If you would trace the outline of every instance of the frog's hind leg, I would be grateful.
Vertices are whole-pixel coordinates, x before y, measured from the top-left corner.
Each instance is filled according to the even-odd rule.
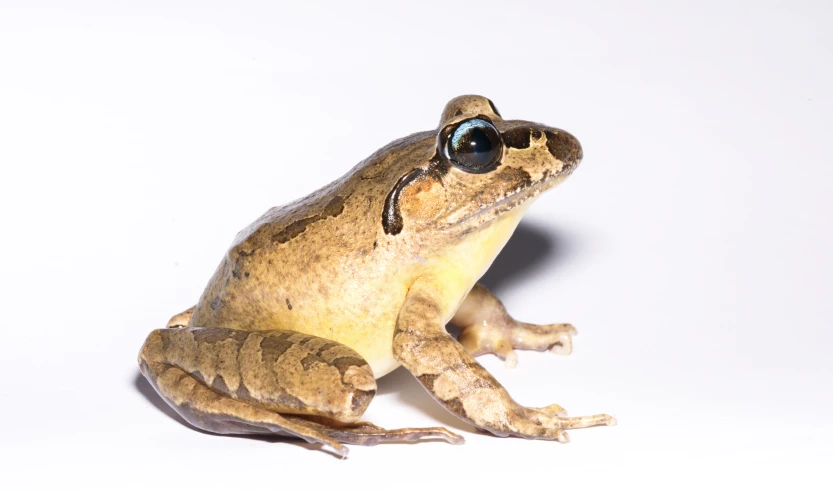
[[[179,368],[162,363],[152,362],[143,362],[141,366],[142,371],[160,395],[190,424],[202,430],[219,434],[254,435],[270,435],[296,437],[311,443],[318,443],[329,445],[339,456],[346,457],[349,450],[335,439],[302,424],[298,424],[277,413],[230,397],[224,396],[211,389],[191,375]]]
[[[536,325],[517,321],[509,315],[500,300],[480,284],[476,284],[453,317],[450,323],[462,329],[458,340],[471,355],[475,356],[492,353],[504,360],[507,367],[514,367],[517,363],[517,355],[513,349],[542,351],[547,350],[560,355],[569,355],[572,350],[572,336],[577,333],[573,325],[565,324]]]
[[[187,327],[156,330],[150,334],[140,353],[139,362],[142,371],[160,395],[191,425],[206,431],[222,434],[251,434],[293,436],[331,446],[340,455],[347,455],[347,449],[340,443],[369,444],[391,440],[411,440],[423,437],[441,437],[454,443],[456,436],[442,429],[405,429],[412,432],[385,431],[371,424],[355,422],[365,411],[376,391],[376,383],[370,367],[358,353],[341,344],[317,337],[290,331],[254,332],[222,328],[202,328]],[[333,427],[304,418],[333,421]]]
[[[315,430],[331,438],[343,443],[356,445],[371,446],[386,442],[406,442],[415,441],[425,438],[437,438],[453,444],[461,444],[465,442],[464,438],[442,427],[420,428],[408,428],[387,430],[367,422],[360,422],[349,424],[335,424],[331,425],[329,421],[321,420],[311,420],[302,416],[296,416],[288,415],[287,418],[298,424]]]

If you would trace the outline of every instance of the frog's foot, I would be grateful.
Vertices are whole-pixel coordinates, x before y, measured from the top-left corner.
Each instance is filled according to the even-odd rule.
[[[506,427],[497,429],[489,427],[481,428],[498,436],[514,436],[531,439],[556,440],[563,443],[569,442],[570,438],[566,430],[592,427],[597,426],[612,426],[617,424],[615,417],[605,414],[599,414],[586,416],[568,417],[551,413],[548,406],[542,409],[526,408],[517,405],[508,414]],[[563,412],[562,407],[556,406]]]
[[[567,416],[567,411],[561,406],[557,404],[552,404],[545,407],[537,408],[532,408],[532,410],[538,411],[550,415],[561,417]]]
[[[505,362],[506,367],[511,368],[517,366],[517,354],[514,349],[541,351],[547,350],[560,355],[569,355],[572,350],[572,336],[577,334],[575,328],[569,324],[534,325],[517,321],[508,316],[504,318],[469,326],[463,328],[458,340],[472,356],[477,356],[489,353],[495,354]]]
[[[181,328],[187,326],[195,310],[195,306],[192,307],[182,312],[171,317],[167,323],[165,328]]]
[[[542,351],[547,350],[560,355],[569,355],[572,350],[572,336],[578,334],[571,324],[558,324],[538,325],[517,321],[509,315],[501,302],[482,285],[476,284],[469,293],[450,322],[460,328],[462,332],[458,340],[472,356],[492,353],[504,360],[507,367],[514,367],[517,363],[517,354],[513,349]]]
[[[300,425],[305,426],[320,433],[326,437],[347,444],[370,446],[388,442],[409,442],[427,438],[441,439],[452,444],[459,445],[465,442],[463,437],[442,427],[420,428],[407,428],[391,430],[387,430],[367,422],[362,422],[347,424],[325,422],[320,419],[314,421],[298,416],[287,415],[285,417]]]

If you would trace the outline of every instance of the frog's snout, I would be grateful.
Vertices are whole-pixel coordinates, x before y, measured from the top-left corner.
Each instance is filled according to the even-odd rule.
[[[553,157],[562,162],[564,166],[570,170],[574,169],[581,161],[583,157],[583,150],[579,141],[576,137],[569,133],[559,129],[549,128],[544,131],[546,138],[546,146]]]
[[[557,128],[535,123],[520,121],[510,121],[501,127],[501,134],[504,145],[511,150],[519,158],[526,160],[528,165],[543,165],[551,171],[553,176],[565,173],[569,173],[582,161],[583,153],[581,144],[577,138],[568,132]],[[541,150],[545,147],[551,158],[541,159]]]

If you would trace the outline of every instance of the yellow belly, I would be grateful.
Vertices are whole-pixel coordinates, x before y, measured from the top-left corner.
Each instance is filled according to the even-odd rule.
[[[531,200],[507,213],[483,229],[467,236],[465,240],[448,247],[443,254],[432,257],[423,257],[424,262],[417,267],[412,277],[427,277],[432,280],[443,304],[443,324],[447,323],[453,316],[471,289],[487,270],[513,233],[527,208],[531,204]],[[350,346],[363,355],[372,368],[377,379],[397,368],[400,364],[394,359],[391,347],[395,319],[388,324],[383,326],[368,345],[367,338],[352,338],[336,339]]]

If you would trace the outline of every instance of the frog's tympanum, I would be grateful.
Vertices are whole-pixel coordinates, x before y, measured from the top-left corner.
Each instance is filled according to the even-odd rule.
[[[346,456],[345,444],[373,445],[381,442],[439,438],[458,445],[464,438],[443,428],[384,429],[359,420],[374,396],[377,379],[401,365],[413,374],[439,403],[462,420],[494,435],[568,441],[565,430],[616,423],[610,415],[568,417],[558,404],[535,409],[520,405],[473,357],[492,352],[511,366],[516,363],[515,348],[569,354],[574,328],[568,324],[533,325],[512,319],[497,298],[477,282],[507,241],[531,202],[541,193],[557,185],[575,170],[583,156],[579,142],[566,131],[522,120],[504,120],[490,100],[479,96],[461,96],[447,103],[437,129],[406,136],[381,149],[339,179],[304,198],[270,210],[237,235],[195,307],[173,317],[165,328],[151,332],[139,354],[140,369],[161,396],[191,425],[218,434],[276,434],[325,444]],[[448,322],[462,330],[458,340],[445,331]]]

